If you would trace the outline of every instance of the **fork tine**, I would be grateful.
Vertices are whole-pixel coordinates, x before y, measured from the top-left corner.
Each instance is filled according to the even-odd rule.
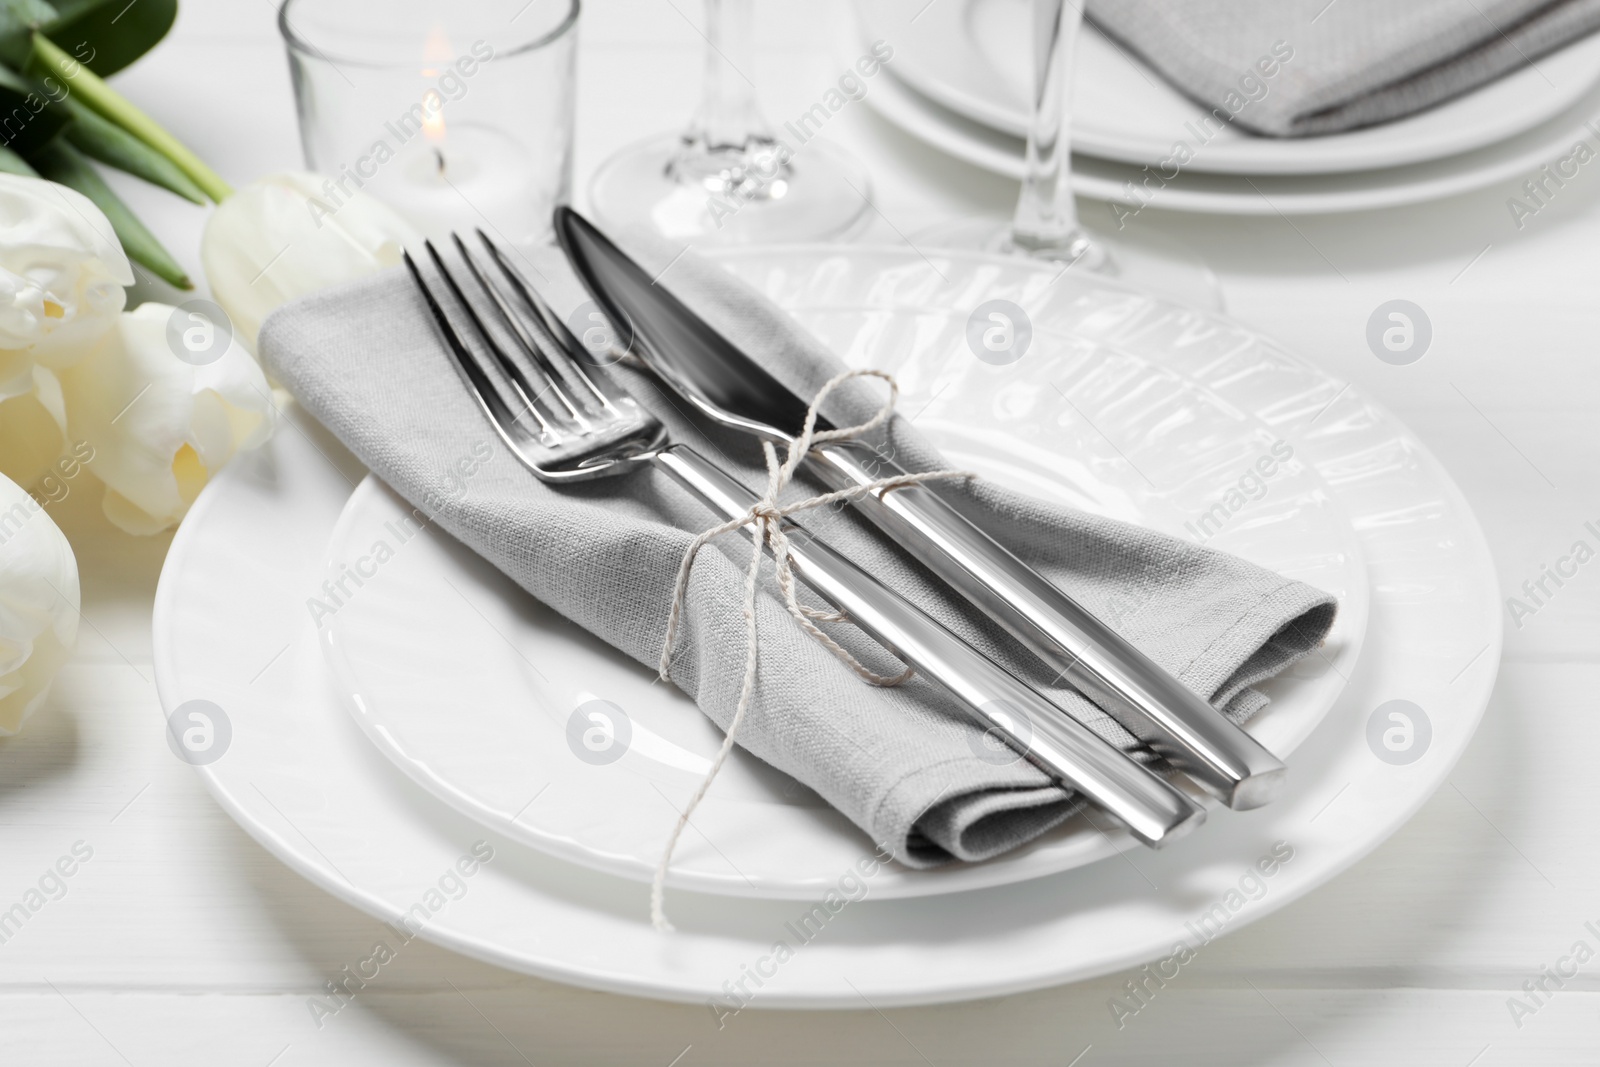
[[[409,251],[403,251],[403,259],[424,299],[453,359],[488,417],[504,437],[508,437],[510,428],[518,421],[499,392],[454,327]],[[451,289],[456,288],[451,280]]]
[[[489,329],[463,291],[431,240],[426,240],[424,246],[435,269],[447,286],[486,349],[509,379],[509,385],[524,406],[524,412],[511,417],[510,425],[517,423],[528,413],[533,414],[543,433],[552,434],[553,429],[538,408],[530,385]],[[482,366],[474,357],[471,362],[482,371]],[[484,381],[489,381],[488,375],[484,375]],[[420,277],[414,266],[414,274]],[[462,348],[470,354],[470,349]]]
[[[572,332],[565,322],[557,316],[546,300],[522,275],[501,249],[481,227],[474,229],[479,239],[500,267],[501,271],[514,281],[524,299],[534,311],[539,326],[552,342],[574,356],[581,353],[585,359],[593,359],[588,349]]]
[[[480,227],[476,233],[498,266],[510,285],[518,294],[531,313],[531,321],[552,347],[564,357],[564,365],[581,380],[598,402],[606,409],[616,411],[609,398],[590,377],[584,365],[592,356],[532,285],[528,283],[519,271],[500,248]]]
[[[536,364],[570,419],[586,434],[591,428],[589,423],[567,392],[561,376],[536,338],[530,336],[521,319],[509,305],[499,286],[491,280],[458,234],[452,232],[451,239],[458,253],[479,286],[489,298],[501,322],[526,357]],[[519,380],[529,395],[539,395],[544,391],[535,389],[523,374],[520,365],[507,359],[504,363],[507,372]]]

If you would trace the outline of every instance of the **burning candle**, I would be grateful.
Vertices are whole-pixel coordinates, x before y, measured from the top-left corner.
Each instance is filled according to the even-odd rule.
[[[424,126],[423,135],[405,146],[392,165],[397,177],[374,190],[430,238],[448,237],[449,232],[482,228],[494,236],[517,242],[534,240],[548,228],[548,207],[541,207],[532,193],[535,183],[527,162],[527,151],[510,133],[496,127],[469,121],[450,124],[441,111]]]
[[[496,0],[444,6],[421,0],[395,0],[379,20],[358,0],[287,1],[280,23],[288,43],[307,163],[331,179],[337,193],[358,186],[388,203],[430,238],[481,228],[499,240],[521,245],[549,238],[552,207],[566,200],[570,189],[575,3],[551,5],[503,4]]]

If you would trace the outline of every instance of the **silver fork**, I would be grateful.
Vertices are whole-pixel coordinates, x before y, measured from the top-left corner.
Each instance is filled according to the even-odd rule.
[[[498,246],[478,232],[493,269],[487,269],[457,234],[451,237],[476,296],[471,298],[431,241],[424,246],[438,281],[432,285],[409,252],[404,259],[463,379],[502,441],[535,476],[552,483],[621,475],[648,465],[659,468],[724,521],[742,518],[759,497],[691,448],[670,443],[662,423],[612,380]],[[976,723],[999,736],[1042,771],[1123,822],[1137,839],[1154,848],[1200,825],[1206,814],[1190,797],[1082,725],[1026,683],[993,662],[927,614],[793,522],[785,520],[794,574],[829,604],[918,673],[954,697]],[[748,540],[757,536],[752,523],[741,528]]]

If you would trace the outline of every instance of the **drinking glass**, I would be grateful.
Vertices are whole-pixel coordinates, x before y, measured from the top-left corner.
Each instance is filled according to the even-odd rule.
[[[574,101],[575,32],[580,0],[485,0],[448,4],[429,0],[285,0],[278,23],[287,48],[306,166],[326,176],[324,207],[334,211],[359,188],[390,204],[430,238],[458,229],[480,227],[513,245],[549,240],[553,207],[570,199]]]
[[[1150,234],[1139,242],[1090,233],[1080,222],[1071,185],[1071,87],[1076,49],[1084,18],[1080,0],[1033,0],[1033,78],[1024,175],[1013,219],[1005,226],[986,220],[964,220],[925,229],[913,237],[913,243],[1017,254],[1063,263],[1063,267],[1102,275],[1194,305],[1221,309],[1222,301],[1215,274],[1187,251]]]
[[[675,241],[693,244],[736,244],[823,240],[847,234],[862,219],[871,201],[868,174],[850,154],[816,138],[791,146],[778,138],[759,110],[753,85],[743,72],[751,66],[750,29],[752,0],[706,0],[706,46],[702,99],[683,133],[658,137],[622,150],[602,165],[588,190],[591,212],[604,228],[614,230],[641,225]]]

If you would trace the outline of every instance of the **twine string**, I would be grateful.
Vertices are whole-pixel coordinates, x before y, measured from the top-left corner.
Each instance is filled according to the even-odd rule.
[[[753,527],[753,551],[745,574],[743,607],[747,652],[739,699],[720,748],[672,830],[653,876],[650,905],[652,925],[660,932],[673,930],[664,910],[665,881],[676,846],[691,817],[725,763],[753,699],[758,663],[756,603],[763,552],[770,548],[774,559],[776,579],[785,607],[801,628],[868,684],[886,687],[899,685],[913,676],[910,667],[892,676],[875,673],[818,626],[818,622],[849,621],[843,614],[811,608],[798,602],[789,538],[784,528],[784,518],[795,513],[934,480],[971,478],[971,472],[945,471],[900,474],[784,505],[778,500],[811,448],[831,441],[853,439],[884,425],[891,418],[899,390],[893,376],[879,370],[850,370],[831,378],[819,391],[808,410],[801,433],[789,442],[781,463],[771,442],[762,443],[768,477],[765,494],[742,515],[702,532],[690,544],[679,566],[658,668],[661,680],[670,681],[671,657],[686,608],[689,579],[699,551],[714,538],[748,525]],[[815,426],[823,400],[845,381],[860,377],[875,377],[887,383],[890,393],[874,417],[856,426],[818,431]]]

